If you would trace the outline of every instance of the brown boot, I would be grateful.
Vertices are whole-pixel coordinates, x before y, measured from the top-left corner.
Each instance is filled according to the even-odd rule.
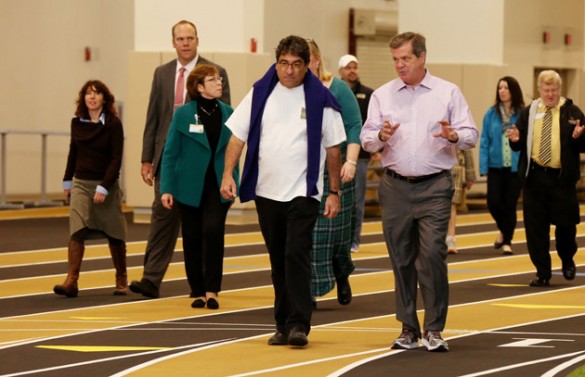
[[[68,297],[77,297],[78,293],[78,287],[77,282],[79,277],[80,269],[84,253],[84,244],[80,243],[76,241],[70,240],[68,247],[68,274],[63,284],[54,286],[54,293]]]
[[[116,286],[113,295],[126,295],[128,287],[127,279],[126,256],[126,246],[124,242],[123,244],[119,245],[109,245],[110,250],[114,266],[116,270]]]

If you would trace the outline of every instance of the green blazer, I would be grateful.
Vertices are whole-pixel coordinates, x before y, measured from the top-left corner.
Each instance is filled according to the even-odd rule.
[[[161,167],[161,181],[160,190],[161,194],[168,193],[172,194],[175,200],[190,206],[199,207],[202,195],[206,172],[209,164],[213,164],[218,181],[218,185],[220,188],[224,169],[226,148],[232,133],[224,123],[234,111],[230,106],[218,100],[222,116],[222,128],[215,155],[214,161],[211,160],[212,153],[205,133],[190,132],[190,125],[194,123],[197,112],[197,101],[192,101],[177,109],[173,116],[164,149]],[[239,166],[236,166],[233,175],[239,191]],[[222,202],[230,202],[222,197]]]

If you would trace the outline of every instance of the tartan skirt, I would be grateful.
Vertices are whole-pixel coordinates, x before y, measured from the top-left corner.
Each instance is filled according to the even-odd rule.
[[[323,216],[326,201],[329,191],[329,178],[325,172],[324,181],[324,195],[321,201],[319,213],[313,232],[313,245],[311,253],[312,274],[311,285],[312,297],[318,297],[323,296],[332,290],[335,285],[335,278],[346,278],[352,273],[355,267],[351,258],[351,246],[355,225],[355,218],[353,214],[355,210],[355,184],[354,180],[348,183],[341,183],[342,196],[340,202],[340,212],[332,221]]]

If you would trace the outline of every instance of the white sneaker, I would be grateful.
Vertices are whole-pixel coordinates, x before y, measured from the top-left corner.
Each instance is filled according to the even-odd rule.
[[[393,341],[391,345],[391,349],[415,349],[420,347],[418,342],[418,338],[416,334],[410,330],[407,329],[403,329],[399,337]]]
[[[427,348],[428,351],[433,352],[445,352],[449,351],[449,347],[447,342],[442,338],[439,331],[425,331],[423,336],[421,340],[423,345]]]
[[[354,243],[352,243],[351,248],[352,249],[350,249],[352,253],[355,253],[359,251],[359,245],[358,245]]]
[[[456,243],[455,237],[451,236],[447,236],[446,241],[446,242],[448,249],[448,253],[451,254],[457,254]]]

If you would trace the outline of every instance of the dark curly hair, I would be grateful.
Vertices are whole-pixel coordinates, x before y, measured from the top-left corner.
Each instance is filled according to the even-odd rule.
[[[84,84],[79,92],[78,97],[76,101],[77,107],[75,113],[76,116],[80,118],[89,118],[89,112],[87,106],[85,102],[85,95],[89,89],[93,89],[99,94],[103,94],[104,99],[103,108],[103,113],[117,115],[117,112],[114,105],[115,103],[115,99],[114,95],[110,92],[109,88],[102,82],[98,80],[89,80]]]

